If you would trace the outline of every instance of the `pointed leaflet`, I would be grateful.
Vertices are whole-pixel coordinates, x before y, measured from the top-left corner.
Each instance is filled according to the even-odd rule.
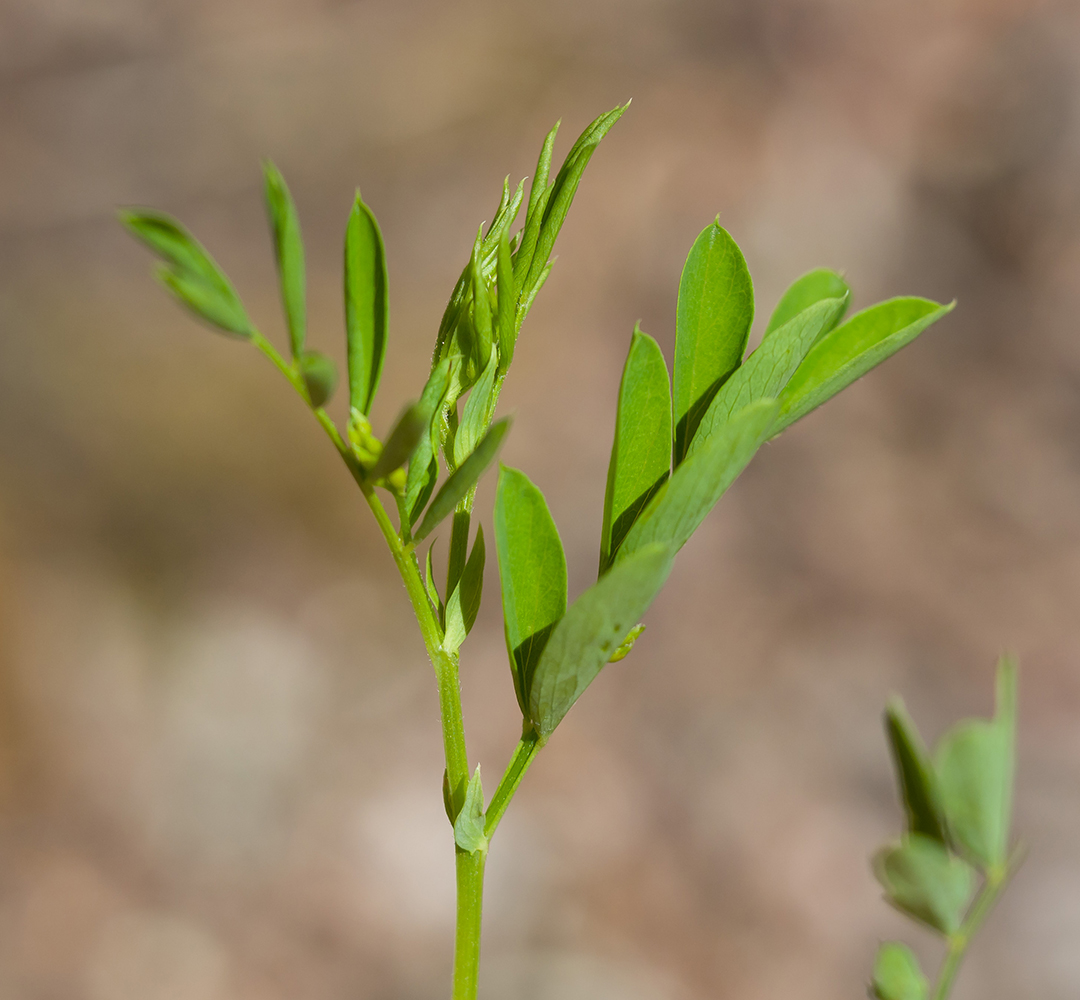
[[[471,390],[464,407],[461,421],[454,437],[453,448],[454,465],[459,466],[473,450],[487,429],[492,416],[496,400],[494,391],[498,365],[498,359],[494,353],[490,353],[487,365],[480,377]]]
[[[930,325],[952,310],[954,304],[940,305],[926,299],[907,297],[890,299],[856,314],[817,343],[794,374],[780,397],[781,412],[772,433],[776,434],[820,405],[911,341]]]
[[[945,844],[947,839],[937,780],[925,746],[901,699],[892,698],[885,712],[885,725],[907,819],[908,832],[922,834]]]
[[[926,1000],[929,993],[929,984],[922,972],[917,958],[906,945],[896,942],[888,942],[881,945],[876,958],[870,993],[877,1000]]]
[[[337,369],[335,363],[326,355],[316,351],[305,351],[297,357],[297,364],[312,406],[317,409],[323,406],[331,397],[337,384]]]
[[[539,233],[526,276],[522,283],[522,299],[527,302],[531,292],[539,287],[543,280],[543,273],[557,237],[575,195],[581,177],[588,163],[599,144],[610,129],[626,110],[627,105],[619,107],[599,117],[587,127],[572,147],[554,180],[550,194],[547,198]]]
[[[347,226],[345,253],[345,307],[350,404],[365,414],[369,413],[380,379],[387,345],[388,323],[387,273],[384,244],[377,221],[357,192]]]
[[[130,209],[119,212],[119,219],[127,229],[166,263],[158,270],[157,276],[173,295],[199,317],[224,332],[246,339],[251,337],[253,329],[238,295],[225,275],[203,247],[179,222],[166,214],[144,209]]]
[[[767,339],[776,330],[801,312],[823,299],[845,299],[850,303],[850,287],[840,274],[824,268],[820,268],[811,271],[797,279],[784,293],[771,316],[764,335]],[[842,317],[842,313],[836,319],[837,323]],[[828,332],[831,327],[824,330],[823,334]]]
[[[467,786],[464,803],[454,822],[455,842],[460,849],[469,853],[484,849],[487,845],[487,839],[484,833],[484,797],[480,774],[479,763]]]
[[[526,217],[518,248],[514,256],[514,274],[516,283],[520,286],[523,282],[531,264],[547,201],[551,191],[548,181],[555,139],[562,121],[556,123],[545,138],[538,160],[536,172],[531,183],[529,201],[526,211]]]
[[[674,371],[675,465],[679,464],[685,456],[698,424],[720,385],[741,364],[754,312],[753,286],[743,255],[737,244],[717,221],[705,228],[696,240],[686,260],[679,287]]]
[[[906,838],[899,844],[884,848],[874,859],[874,873],[885,890],[888,901],[897,908],[945,935],[951,934],[959,928],[974,891],[974,872],[964,860],[952,855],[939,841],[917,834]]]
[[[846,307],[845,299],[827,299],[813,305],[792,318],[759,346],[727,380],[719,390],[702,418],[689,449],[689,455],[703,445],[716,430],[730,419],[732,414],[760,398],[776,398],[822,333],[831,328]]]
[[[430,425],[431,413],[419,402],[408,405],[402,412],[394,426],[377,460],[367,474],[370,479],[377,480],[400,468],[408,461]]]
[[[970,857],[985,868],[1002,872],[1008,856],[1014,760],[1015,690],[1015,668],[1011,661],[1003,660],[999,668],[997,714],[993,721],[974,719],[961,722],[942,738],[936,753],[936,762],[945,810],[951,832],[958,843]]]
[[[671,399],[669,378],[663,355],[655,341],[635,327],[620,386],[615,433],[609,464],[601,538],[600,575],[608,569],[619,546],[642,510],[668,477],[671,461]]]
[[[419,542],[455,509],[458,503],[472,488],[494,458],[511,423],[510,418],[504,418],[494,424],[469,457],[444,483],[437,493],[414,536],[414,541]]]
[[[422,437],[411,457],[407,476],[405,494],[405,507],[409,512],[411,524],[415,522],[432,492],[438,475],[439,433],[438,429],[439,411],[450,384],[452,362],[450,358],[444,358],[435,365],[421,394],[419,405],[431,414],[427,427],[428,433]]]
[[[515,689],[523,714],[528,717],[528,687],[533,672],[553,628],[567,610],[567,569],[562,543],[541,491],[520,471],[504,466],[500,470],[493,517],[502,591],[505,634]]]
[[[512,362],[517,334],[516,314],[517,308],[517,294],[509,243],[504,233],[499,242],[497,252],[497,334],[499,371],[505,373]]]
[[[549,736],[645,613],[667,578],[675,553],[674,546],[653,544],[622,560],[572,604],[553,630],[536,666],[527,690],[529,717],[543,740]]]
[[[455,653],[472,628],[480,606],[482,596],[483,574],[486,555],[482,527],[478,527],[477,536],[470,555],[465,565],[458,582],[446,605],[445,617],[446,623],[443,647],[447,652]]]
[[[676,550],[686,542],[726,490],[743,470],[767,436],[777,413],[776,400],[759,400],[737,413],[700,448],[677,468],[632,527],[616,557],[616,563],[653,542],[672,544]]]
[[[284,178],[272,162],[268,160],[263,163],[265,183],[265,198],[275,247],[283,305],[286,317],[293,359],[298,359],[304,354],[306,331],[306,288],[304,250],[296,208]]]

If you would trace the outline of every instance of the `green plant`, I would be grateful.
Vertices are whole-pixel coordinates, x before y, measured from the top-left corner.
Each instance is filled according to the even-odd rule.
[[[271,163],[265,165],[266,197],[277,255],[292,360],[286,360],[254,326],[227,277],[188,232],[169,216],[146,210],[125,210],[122,222],[163,260],[158,277],[183,304],[216,329],[251,343],[273,362],[317,416],[370,506],[405,585],[438,682],[445,755],[444,798],[455,841],[458,901],[452,997],[462,1000],[476,995],[484,866],[490,840],[533,759],[604,664],[626,656],[642,632],[641,620],[670,572],[674,556],[761,446],[917,336],[953,307],[918,298],[892,298],[843,320],[851,294],[841,275],[821,268],[799,278],[781,298],[755,351],[745,354],[754,311],[752,282],[741,250],[717,221],[704,228],[689,252],[679,287],[673,381],[656,341],[635,328],[621,382],[603,512],[598,581],[568,605],[565,555],[543,495],[524,473],[504,466],[499,473],[493,518],[510,670],[523,721],[522,736],[490,801],[485,802],[479,767],[469,770],[459,690],[459,652],[480,607],[486,549],[482,527],[469,547],[475,489],[510,427],[510,418],[493,419],[521,326],[553,263],[549,257],[586,165],[604,136],[626,109],[621,106],[595,120],[578,138],[552,180],[549,174],[558,124],[544,142],[526,204],[523,182],[512,192],[507,182],[490,226],[481,228],[441,321],[427,383],[384,438],[376,437],[367,419],[382,371],[389,330],[386,258],[378,223],[358,193],[346,229],[344,286],[349,419],[343,434],[323,408],[335,386],[333,361],[306,347],[304,255],[297,215],[284,180]],[[437,584],[430,543],[421,559],[421,546],[449,520],[449,547],[442,590]],[[396,527],[381,500],[385,493],[396,507]],[[524,203],[524,224],[510,232]]]
[[[1015,761],[1016,665],[1006,656],[997,667],[995,717],[991,720],[969,719],[959,722],[941,738],[932,760],[901,699],[893,698],[885,711],[885,723],[907,821],[903,838],[882,848],[874,858],[874,870],[889,902],[898,910],[944,938],[948,947],[933,994],[914,954],[903,943],[887,942],[878,953],[869,994],[879,1000],[947,1000],[970,942],[1020,862],[1021,852],[1009,848]]]

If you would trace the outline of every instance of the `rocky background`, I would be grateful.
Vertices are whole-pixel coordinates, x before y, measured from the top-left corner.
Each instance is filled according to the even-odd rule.
[[[374,424],[383,430],[422,384],[442,305],[504,178],[528,175],[544,132],[561,116],[560,154],[591,117],[631,97],[634,104],[594,157],[558,246],[559,261],[524,330],[502,408],[517,418],[503,455],[545,489],[569,553],[572,593],[592,580],[620,366],[636,319],[671,353],[678,272],[693,238],[717,213],[743,246],[756,281],[761,325],[786,282],[816,264],[846,270],[860,306],[897,293],[960,300],[955,312],[910,348],[764,450],[685,551],[632,657],[607,672],[570,715],[529,776],[490,854],[482,993],[489,1000],[764,1000],[860,997],[878,940],[902,934],[932,963],[938,948],[883,904],[866,858],[900,823],[879,716],[888,693],[901,692],[931,739],[962,714],[988,713],[997,653],[1015,649],[1023,664],[1017,823],[1031,856],[964,968],[955,1000],[1067,1000],[1080,990],[1080,9],[1065,0],[557,0],[547,3],[409,0],[2,0],[0,19],[0,996],[10,1000],[423,1000],[447,995],[453,904],[451,843],[439,795],[442,766],[434,684],[402,590],[369,515],[317,426],[270,366],[250,349],[200,329],[151,282],[148,257],[114,222],[115,205],[149,203],[182,217],[227,268],[264,331],[283,341],[262,198],[259,157],[273,156],[293,187],[307,236],[313,345],[342,357],[340,249],[355,184],[383,223],[391,273],[392,339]],[[494,783],[518,734],[491,560],[482,618],[464,649],[463,685],[471,751]]]

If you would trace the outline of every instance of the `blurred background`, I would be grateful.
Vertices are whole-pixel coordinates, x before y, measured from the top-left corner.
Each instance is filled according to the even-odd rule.
[[[284,344],[258,161],[271,155],[292,185],[307,237],[312,344],[342,358],[340,244],[355,184],[380,217],[390,259],[392,338],[374,423],[382,432],[423,383],[442,306],[505,177],[529,175],[545,130],[562,117],[558,157],[593,116],[631,97],[634,104],[594,157],[557,248],[560,260],[525,326],[501,408],[517,417],[503,455],[546,491],[569,554],[572,595],[592,582],[620,366],[636,319],[671,355],[677,280],[691,240],[717,214],[743,246],[756,282],[760,328],[786,283],[813,265],[844,269],[859,307],[898,293],[960,300],[955,312],[903,353],[764,449],[683,554],[633,654],[587,692],[529,775],[490,853],[482,994],[490,1000],[673,1000],[861,997],[878,940],[903,935],[933,964],[938,948],[883,904],[866,859],[901,823],[879,718],[888,693],[902,692],[930,740],[960,715],[990,712],[994,659],[1007,647],[1023,661],[1018,820],[1031,856],[964,968],[956,1000],[1065,1000],[1080,990],[1080,8],[1065,0],[557,0],[546,4],[412,0],[2,0],[0,25],[0,996],[14,1000],[413,1000],[447,996],[453,911],[452,845],[440,798],[442,766],[434,683],[399,580],[359,496],[316,424],[273,369],[249,347],[202,330],[151,281],[149,257],[114,222],[117,204],[152,204],[183,218],[228,270],[261,328]],[[491,560],[482,617],[464,648],[463,685],[471,752],[493,787],[519,732]],[[490,525],[490,480],[477,507]]]

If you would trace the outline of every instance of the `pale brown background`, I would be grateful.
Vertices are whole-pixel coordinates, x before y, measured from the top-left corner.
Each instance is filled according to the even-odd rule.
[[[1080,989],[1080,7],[1015,0],[567,0],[551,3],[258,0],[2,0],[0,19],[0,996],[7,1000],[415,1000],[446,996],[453,900],[434,685],[392,565],[343,468],[288,386],[251,349],[198,328],[148,278],[149,259],[113,222],[115,205],[146,202],[182,216],[229,270],[259,323],[280,342],[282,327],[260,194],[259,157],[272,155],[292,184],[308,238],[312,342],[341,357],[340,242],[353,187],[359,183],[387,233],[393,334],[375,420],[381,430],[422,383],[441,306],[505,175],[529,174],[543,133],[561,115],[560,153],[592,116],[632,96],[635,103],[594,158],[558,247],[559,262],[526,327],[502,409],[517,416],[503,459],[523,466],[547,494],[568,550],[574,593],[592,580],[618,373],[635,319],[671,353],[677,275],[693,237],[717,212],[746,250],[763,320],[787,280],[820,263],[847,271],[859,306],[901,292],[960,300],[956,312],[900,356],[764,450],[684,553],[633,657],[608,671],[570,715],[528,778],[491,851],[482,995],[490,1000],[767,1000],[860,997],[878,939],[902,934],[935,961],[936,947],[883,905],[865,859],[899,824],[878,715],[889,691],[901,691],[932,738],[960,714],[989,711],[993,660],[1007,646],[1023,658],[1018,818],[1031,858],[965,968],[956,1000],[1066,1000]],[[463,687],[471,750],[493,785],[518,732],[491,563],[487,605],[464,651]]]

